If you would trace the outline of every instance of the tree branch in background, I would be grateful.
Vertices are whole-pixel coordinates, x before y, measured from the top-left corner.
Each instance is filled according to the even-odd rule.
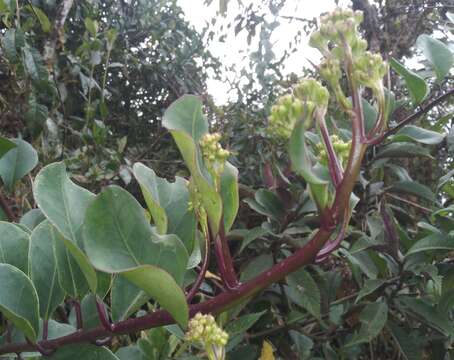
[[[50,72],[52,69],[55,56],[55,52],[59,38],[61,42],[63,28],[67,17],[71,8],[73,4],[73,0],[63,0],[58,10],[53,30],[49,38],[46,42],[44,49],[44,59]]]
[[[382,135],[371,141],[371,144],[377,144],[379,143],[389,136],[395,134],[399,130],[413,121],[414,121],[448,98],[454,94],[454,87],[445,93],[436,98],[421,108],[416,112],[410,115],[397,124],[396,126],[388,130]]]

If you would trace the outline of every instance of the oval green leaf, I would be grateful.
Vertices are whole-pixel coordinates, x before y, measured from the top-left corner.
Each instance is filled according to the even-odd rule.
[[[424,55],[429,61],[432,65],[435,71],[437,77],[437,81],[440,83],[449,72],[454,62],[454,56],[449,47],[439,40],[433,38],[426,34],[421,34],[418,38],[416,42],[417,47],[422,51]]]
[[[57,264],[54,254],[53,247],[52,225],[48,221],[44,221],[36,227],[32,233],[31,237],[29,259],[29,271],[30,277],[36,289],[38,295],[40,308],[40,317],[46,320],[50,317],[57,307],[63,300],[65,294],[58,281]]]
[[[97,282],[97,276],[87,257],[82,250],[83,246],[81,238],[81,231],[87,207],[95,198],[94,194],[72,182],[67,173],[63,162],[48,165],[39,172],[34,183],[34,197],[41,210],[49,220],[59,231],[64,237],[58,237],[68,249],[74,258],[84,274],[92,292],[96,292]]]
[[[10,321],[28,338],[32,341],[35,341],[39,330],[39,309],[37,293],[30,279],[19,269],[9,264],[0,264],[0,282],[2,289],[0,292],[0,310],[5,317]]]
[[[0,221],[0,233],[2,234],[0,238],[0,262],[12,265],[16,267],[25,273],[28,273],[28,256],[30,241],[29,234],[19,226],[12,223]]]
[[[10,191],[12,191],[15,183],[17,181],[34,169],[38,162],[38,155],[35,149],[26,141],[19,139],[13,139],[12,141],[16,146],[8,151],[4,156],[0,158],[0,175],[6,187]]]

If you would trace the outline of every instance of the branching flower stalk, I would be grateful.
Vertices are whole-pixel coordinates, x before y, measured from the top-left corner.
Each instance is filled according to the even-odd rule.
[[[329,95],[328,90],[315,80],[306,80],[289,95],[279,100],[271,112],[269,132],[285,141],[295,134],[295,129],[299,126],[308,129],[315,119],[325,148],[334,194],[330,195],[333,201],[327,201],[320,190],[328,191],[330,184],[318,181],[311,160],[306,152],[301,159],[305,162],[302,174],[317,200],[322,220],[318,229],[306,244],[289,256],[254,278],[244,283],[237,282],[224,232],[224,225],[221,219],[219,234],[214,234],[218,265],[224,282],[229,285],[227,290],[208,300],[189,306],[189,317],[196,320],[191,320],[188,340],[200,340],[199,335],[208,334],[209,338],[203,338],[204,344],[226,345],[226,336],[213,325],[210,317],[205,317],[201,314],[218,314],[242,302],[272,284],[282,280],[286,276],[308,264],[322,260],[338,247],[343,238],[350,219],[351,211],[349,204],[354,187],[358,177],[368,141],[364,133],[364,120],[361,102],[361,92],[364,87],[371,88],[381,115],[380,120],[368,136],[379,138],[385,135],[386,120],[382,79],[387,67],[381,58],[366,51],[367,43],[358,36],[357,28],[362,19],[362,13],[348,10],[337,10],[322,19],[320,29],[311,38],[311,44],[319,49],[326,59],[320,68],[320,72],[330,87],[340,107],[350,117],[352,134],[348,157],[344,171],[342,171],[342,159],[346,156],[336,149],[336,141],[332,142],[324,118],[327,110]],[[15,353],[39,349],[52,350],[68,344],[91,342],[114,335],[125,334],[174,323],[172,316],[166,310],[159,310],[143,316],[120,321],[112,327],[102,326],[87,330],[81,330],[69,335],[50,340],[43,340],[36,344],[26,343],[6,344],[0,347],[0,354]],[[216,190],[219,190],[219,178],[228,153],[218,145],[218,135],[204,138],[200,144],[206,167],[215,179]],[[212,235],[206,224],[206,216],[200,216],[205,210],[198,206],[196,197],[191,196],[191,204],[196,210],[208,243]],[[343,73],[347,76],[351,95],[350,101],[344,93],[339,83]],[[188,295],[189,302],[202,280],[208,263],[205,258],[197,285]],[[199,321],[203,318],[211,324],[216,337],[204,327],[200,333]],[[212,355],[219,355],[218,351],[211,347]],[[299,169],[301,164],[293,164]]]

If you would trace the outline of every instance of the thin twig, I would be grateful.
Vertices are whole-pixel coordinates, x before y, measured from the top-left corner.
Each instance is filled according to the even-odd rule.
[[[12,210],[5,197],[3,193],[1,191],[0,194],[0,205],[2,209],[3,209],[9,220],[9,221],[14,222],[18,221],[16,216]]]

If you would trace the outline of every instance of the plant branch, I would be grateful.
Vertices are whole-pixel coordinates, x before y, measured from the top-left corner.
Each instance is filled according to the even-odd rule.
[[[388,130],[383,134],[375,139],[373,139],[370,143],[375,145],[379,143],[389,136],[395,134],[399,130],[405,126],[419,118],[421,116],[425,114],[433,108],[454,94],[454,87],[445,93],[436,98],[421,108],[416,112],[410,115],[397,124],[396,126]]]
[[[188,293],[186,297],[187,302],[190,303],[193,298],[200,287],[205,277],[208,268],[209,262],[210,244],[209,231],[206,231],[205,242],[205,252],[203,261],[202,266],[197,278],[192,287]]]

